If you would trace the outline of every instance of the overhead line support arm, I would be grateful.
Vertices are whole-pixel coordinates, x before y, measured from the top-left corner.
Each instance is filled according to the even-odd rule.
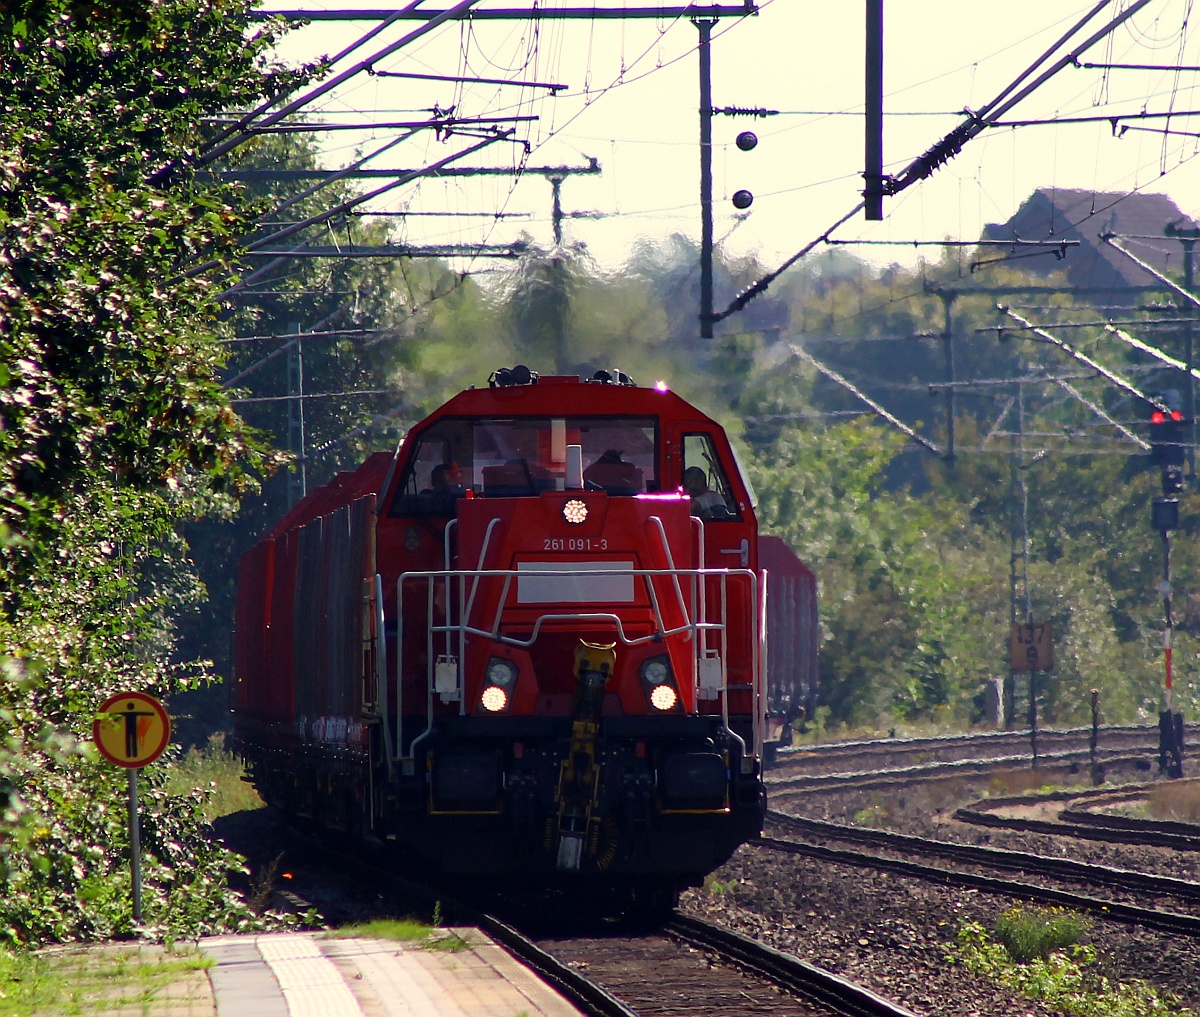
[[[940,458],[945,458],[945,453],[939,447],[926,439],[889,412],[837,372],[822,363],[798,346],[793,345],[789,348],[795,356],[807,362],[818,371],[852,394],[891,425],[902,432],[916,443]]]
[[[253,136],[256,131],[274,124],[307,105],[391,54],[426,34],[446,21],[465,13],[481,0],[462,0],[452,8],[433,14],[421,25],[366,59],[362,60],[310,91],[300,96],[259,120],[254,119],[265,109],[261,106],[227,131],[225,139],[205,150],[196,160],[198,165],[208,164],[220,158]],[[405,9],[409,12],[413,12],[422,0],[416,0]]]
[[[1016,321],[1041,339],[1055,346],[1073,358],[1086,365],[1116,386],[1131,395],[1152,405],[1165,412],[1170,412],[1170,408],[1155,398],[1148,395],[1126,380],[1041,327],[1034,325],[1005,305],[997,304],[997,310]]]
[[[1116,242],[1116,235],[1108,232],[1100,234],[1099,238],[1119,253],[1135,263],[1139,267],[1172,291],[1183,298],[1195,307],[1200,308],[1200,299],[1186,289],[1131,253]]]
[[[474,11],[469,16],[471,20],[587,20],[668,19],[700,17],[740,17],[759,14],[759,7],[751,0],[741,4],[709,5],[698,4],[611,8],[583,7],[546,8],[534,5],[526,8],[496,8]],[[251,20],[262,20],[281,16],[289,20],[302,21],[368,21],[386,19],[409,21],[435,18],[447,12],[443,10],[416,11],[406,8],[401,11],[378,8],[363,8],[338,11],[321,11],[298,9],[252,12]]]
[[[406,183],[432,170],[473,153],[497,141],[509,138],[514,132],[510,129],[444,158],[433,164],[425,170],[406,175],[373,190],[342,203],[330,209],[280,230],[247,246],[244,254],[249,254],[292,236],[310,226],[326,222],[359,205]],[[185,276],[189,277],[201,274],[221,264],[213,260],[187,270]]]

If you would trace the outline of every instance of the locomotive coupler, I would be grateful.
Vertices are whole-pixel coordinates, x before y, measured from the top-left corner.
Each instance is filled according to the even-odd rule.
[[[575,692],[571,741],[561,765],[555,800],[558,808],[556,865],[559,870],[579,871],[584,855],[595,855],[600,835],[600,820],[595,814],[598,797],[600,770],[596,762],[596,745],[605,687],[614,670],[616,644],[594,644],[581,640],[574,653],[574,668],[577,681]]]

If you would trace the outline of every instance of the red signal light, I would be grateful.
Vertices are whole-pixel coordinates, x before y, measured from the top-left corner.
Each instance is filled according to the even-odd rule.
[[[1184,419],[1181,411],[1171,411],[1171,419],[1175,421],[1181,421]]]
[[[1151,413],[1150,422],[1153,424],[1163,424],[1166,420],[1166,416],[1161,410],[1156,410]]]

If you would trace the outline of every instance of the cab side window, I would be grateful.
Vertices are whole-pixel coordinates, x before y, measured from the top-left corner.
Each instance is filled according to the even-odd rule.
[[[702,432],[683,435],[683,468],[682,485],[684,492],[691,497],[692,514],[705,521],[735,521],[741,518],[731,490],[726,471],[721,462],[711,435]]]
[[[458,466],[451,461],[449,443],[441,436],[433,434],[423,436],[411,460],[389,514],[393,516],[438,515],[453,515],[455,499],[463,493]]]

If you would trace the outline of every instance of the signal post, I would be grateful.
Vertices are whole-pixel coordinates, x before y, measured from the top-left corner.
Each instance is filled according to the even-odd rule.
[[[1152,504],[1152,526],[1160,532],[1163,546],[1163,577],[1158,589],[1163,598],[1165,624],[1163,634],[1165,676],[1162,706],[1159,716],[1160,739],[1159,744],[1160,770],[1172,777],[1182,777],[1183,731],[1182,714],[1173,710],[1173,623],[1171,573],[1171,532],[1179,527],[1178,496],[1184,489],[1183,468],[1189,443],[1187,439],[1191,423],[1177,407],[1179,393],[1171,392],[1159,397],[1163,405],[1153,407],[1150,420],[1151,462],[1161,467],[1161,496],[1155,497]]]

